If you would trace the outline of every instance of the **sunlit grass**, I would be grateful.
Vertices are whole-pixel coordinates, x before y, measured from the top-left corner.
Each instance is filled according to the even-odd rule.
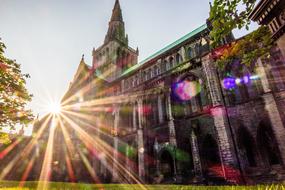
[[[186,186],[174,185],[145,185],[144,187],[145,189],[154,190],[283,190],[285,189],[285,185],[278,184],[280,185],[273,185],[243,186],[189,186],[191,185]],[[111,190],[118,190],[122,189],[129,190],[138,190],[143,188],[139,185],[119,184],[93,184],[73,183],[53,182],[49,182],[47,190],[48,189],[61,189],[70,190],[68,189],[75,190],[92,190],[102,189]],[[36,189],[39,183],[37,182],[26,182],[25,186],[22,188],[18,187],[19,182],[11,181],[4,181],[0,182],[0,189],[15,190],[31,190]]]

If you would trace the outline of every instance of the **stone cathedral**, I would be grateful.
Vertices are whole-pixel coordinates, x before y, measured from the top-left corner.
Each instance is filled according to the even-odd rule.
[[[209,23],[204,24],[140,62],[138,62],[139,50],[129,45],[119,1],[116,0],[103,45],[92,50],[93,61],[91,66],[87,65],[82,57],[77,71],[62,101],[67,119],[62,124],[70,136],[69,140],[74,146],[73,154],[69,151],[62,132],[62,127],[57,127],[55,133],[55,152],[53,156],[52,180],[68,181],[113,183],[184,184],[247,184],[285,182],[285,67],[282,52],[277,43],[272,49],[270,57],[256,60],[255,69],[249,69],[238,63],[222,72],[215,67],[215,58],[210,48],[209,34],[211,27]],[[277,2],[259,4],[253,19],[258,18],[267,6],[273,10],[277,7],[284,7],[284,1],[274,0]],[[230,43],[237,40],[232,35],[225,37],[221,45]],[[278,40],[282,34],[273,39]],[[69,154],[68,160],[64,154]],[[228,84],[232,88],[225,88]]]
[[[245,183],[249,184],[279,182],[285,180],[285,125],[284,121],[285,101],[285,69],[284,60],[278,46],[273,48],[271,58],[257,60],[255,70],[249,70],[238,64],[227,70],[231,77],[244,79],[248,76],[260,76],[254,80],[241,83],[231,90],[224,88],[222,83],[225,74],[215,69],[214,59],[210,51],[209,36],[210,28],[206,23],[142,61],[138,62],[139,50],[129,47],[119,0],[116,0],[103,45],[92,50],[93,62],[91,67],[86,64],[83,57],[70,87],[62,101],[64,105],[70,106],[70,110],[81,114],[77,116],[70,114],[76,124],[98,141],[90,144],[96,153],[89,150],[85,152],[98,179],[104,182],[139,183],[182,183],[186,184],[197,183],[219,184],[228,183]],[[235,40],[232,36],[227,36],[222,43],[226,44]],[[78,137],[74,136],[74,143]]]

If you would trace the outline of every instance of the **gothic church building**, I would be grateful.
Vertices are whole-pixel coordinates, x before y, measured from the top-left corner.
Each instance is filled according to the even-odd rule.
[[[88,181],[94,179],[106,183],[148,183],[152,184],[165,183],[198,184],[229,184],[236,183],[247,184],[284,182],[285,178],[285,84],[284,59],[278,47],[274,46],[269,58],[256,60],[255,69],[249,69],[237,63],[223,72],[216,69],[214,59],[210,50],[209,25],[204,24],[142,61],[138,62],[139,50],[129,47],[128,41],[119,0],[116,0],[103,45],[92,51],[93,61],[91,66],[86,64],[83,57],[72,82],[62,101],[66,114],[79,129],[66,122],[64,124],[71,135],[72,142],[80,151],[70,155],[78,181]],[[237,84],[229,89],[225,88],[224,80],[229,75]],[[231,35],[224,39],[221,45],[229,43],[235,40]],[[57,173],[68,173],[67,168],[56,169]],[[62,138],[58,144],[64,144]],[[58,134],[59,139],[64,137]]]

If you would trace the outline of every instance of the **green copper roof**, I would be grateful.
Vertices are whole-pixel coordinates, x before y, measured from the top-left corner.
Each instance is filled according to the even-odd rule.
[[[141,62],[126,70],[122,75],[123,76],[124,76],[135,70],[149,61],[162,54],[173,48],[178,45],[192,37],[206,29],[207,29],[207,25],[205,24],[204,24],[181,38],[172,43],[160,50],[155,53],[142,61]]]

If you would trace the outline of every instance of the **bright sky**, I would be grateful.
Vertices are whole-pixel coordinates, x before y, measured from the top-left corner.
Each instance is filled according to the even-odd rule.
[[[28,73],[32,76],[28,81],[27,87],[34,96],[33,100],[29,106],[35,113],[44,114],[43,106],[52,100],[58,102],[67,89],[69,84],[73,77],[79,64],[82,54],[85,54],[85,59],[87,64],[91,65],[92,55],[92,47],[96,48],[102,45],[115,0],[14,0],[1,0],[0,9],[0,36],[7,47],[6,54],[9,58],[17,60],[22,66],[23,73]],[[139,60],[142,60],[172,42],[205,23],[209,10],[209,0],[120,0],[121,6],[126,27],[126,31],[129,35],[129,40],[130,46],[134,48],[139,47],[140,53]],[[237,31],[236,37],[243,35],[245,31]],[[251,27],[256,29],[256,24]]]

